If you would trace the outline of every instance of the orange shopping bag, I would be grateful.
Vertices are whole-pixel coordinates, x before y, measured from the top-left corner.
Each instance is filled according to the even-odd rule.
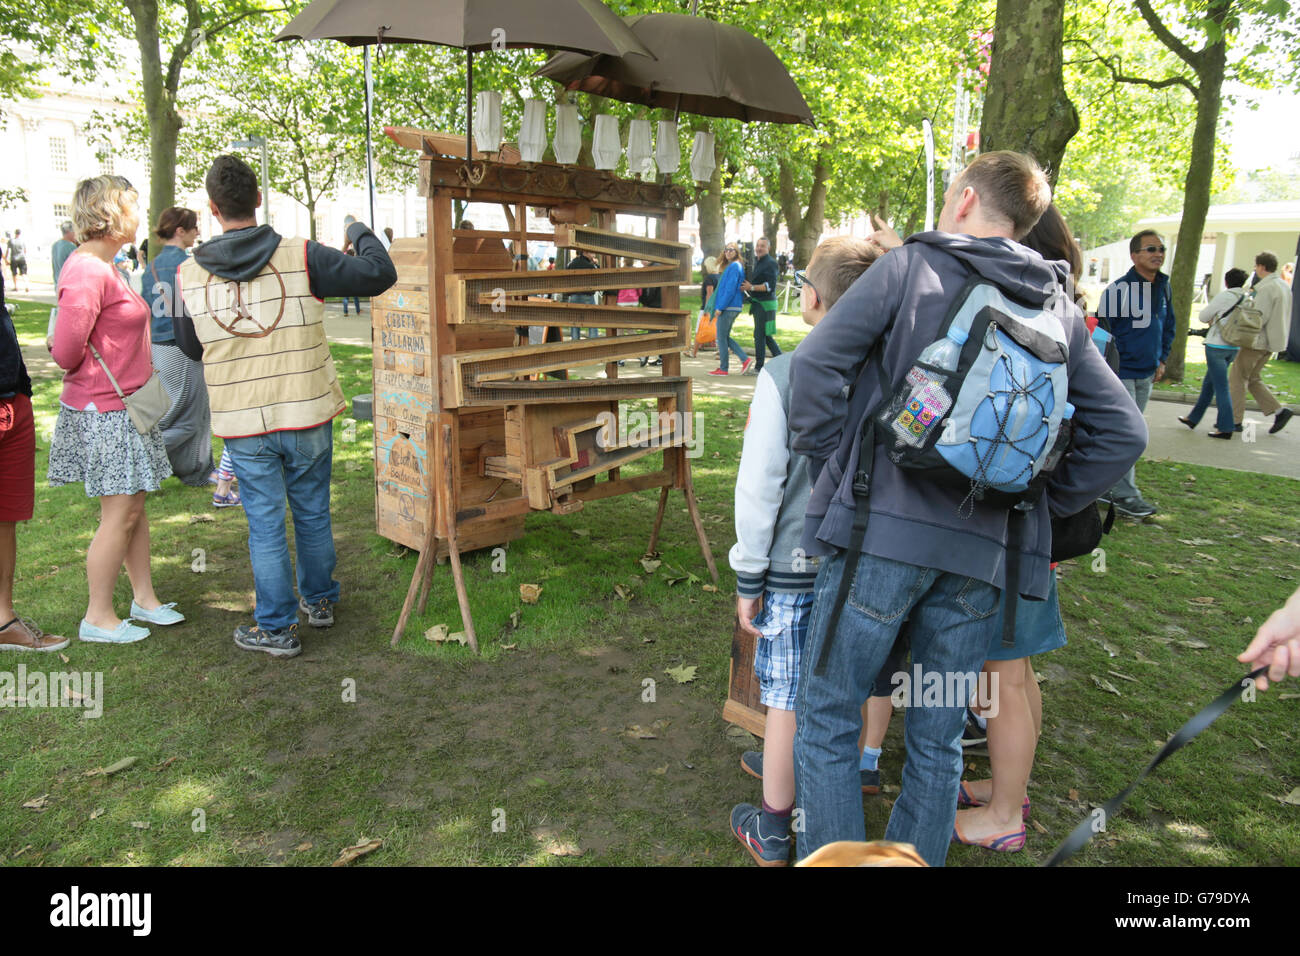
[[[716,348],[716,321],[711,312],[701,311],[698,318],[694,342],[694,352],[704,348]]]

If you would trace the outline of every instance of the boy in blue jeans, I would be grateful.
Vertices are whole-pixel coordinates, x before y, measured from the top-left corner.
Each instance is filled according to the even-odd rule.
[[[767,361],[755,384],[736,486],[736,543],[730,551],[730,563],[737,576],[737,613],[742,628],[756,637],[755,671],[760,681],[762,703],[768,706],[763,753],[747,752],[742,760],[745,771],[763,780],[763,805],[739,804],[731,812],[731,829],[761,867],[787,865],[795,791],[793,757],[795,689],[798,683],[801,651],[808,630],[818,563],[799,548],[810,491],[808,460],[792,451],[792,435],[788,427],[791,351]],[[817,247],[806,271],[795,274],[801,288],[801,310],[804,321],[813,326],[880,254],[878,247],[863,239],[837,236]]]

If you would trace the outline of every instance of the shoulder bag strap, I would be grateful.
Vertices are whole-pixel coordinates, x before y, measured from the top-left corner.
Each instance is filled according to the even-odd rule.
[[[92,354],[104,370],[118,397],[125,402],[126,397],[112,373],[94,346],[88,340],[87,344]]]

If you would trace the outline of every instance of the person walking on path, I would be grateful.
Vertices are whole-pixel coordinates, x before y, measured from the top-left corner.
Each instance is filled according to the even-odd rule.
[[[312,627],[332,627],[341,584],[333,578],[336,562],[330,510],[334,418],[347,408],[325,337],[323,300],[328,296],[379,296],[397,280],[396,269],[383,244],[366,226],[348,215],[344,225],[354,256],[306,239],[281,237],[268,225],[258,225],[254,214],[263,201],[254,172],[238,157],[223,154],[214,161],[206,177],[209,207],[224,233],[204,243],[180,268],[184,308],[175,323],[177,345],[191,358],[203,360],[215,433],[226,441],[238,478],[249,529],[249,548],[256,597],[255,624],[237,626],[233,637],[239,648],[285,658],[299,655],[298,612],[305,612]],[[285,522],[286,498],[293,515],[297,568],[297,601]]]
[[[1104,290],[1096,312],[1099,318],[1108,320],[1120,355],[1119,378],[1140,411],[1145,411],[1153,384],[1163,378],[1167,359],[1172,347],[1176,323],[1171,301],[1169,277],[1160,271],[1165,259],[1166,248],[1160,233],[1144,229],[1130,240],[1131,270]],[[1119,514],[1135,518],[1145,518],[1157,513],[1157,508],[1143,499],[1135,481],[1135,469],[1131,469],[1101,500],[1112,503]]]
[[[729,355],[734,352],[742,362],[741,373],[748,371],[753,360],[736,341],[731,334],[732,327],[743,306],[744,268],[740,261],[739,247],[734,243],[729,243],[724,250],[722,262],[722,273],[713,296],[713,313],[716,323],[716,336],[719,358],[719,367],[708,374],[718,376],[729,375]]]
[[[1216,430],[1209,433],[1210,438],[1231,439],[1234,432],[1234,404],[1229,387],[1229,367],[1237,356],[1238,348],[1227,343],[1222,336],[1222,323],[1248,297],[1244,289],[1247,273],[1243,270],[1234,268],[1225,273],[1225,287],[1200,313],[1199,320],[1209,326],[1205,333],[1205,350],[1207,370],[1197,402],[1187,416],[1180,417],[1178,421],[1194,429],[1208,409],[1212,399],[1217,407]]]
[[[51,256],[53,279],[56,291],[61,271],[67,259],[77,248],[74,229],[71,221],[65,221],[60,225],[61,238],[54,243],[51,248]]]
[[[770,251],[769,240],[762,236],[755,243],[755,263],[748,278],[741,286],[742,291],[749,295],[751,316],[754,322],[755,362],[751,373],[756,375],[763,370],[766,349],[774,356],[779,355],[782,351],[774,338],[778,304],[776,294],[778,279],[778,266]]]
[[[1274,434],[1282,430],[1293,415],[1292,410],[1282,405],[1261,378],[1261,374],[1272,354],[1284,350],[1287,345],[1287,328],[1292,306],[1292,293],[1277,274],[1278,260],[1272,252],[1260,252],[1255,259],[1254,307],[1263,315],[1263,327],[1255,342],[1258,348],[1242,347],[1230,371],[1228,380],[1236,428],[1241,431],[1245,408],[1245,393],[1248,388],[1264,415],[1275,418],[1268,434]]]
[[[15,293],[20,291],[18,287],[18,276],[23,277],[25,287],[22,291],[30,293],[30,284],[28,276],[26,252],[26,243],[21,238],[21,229],[15,229],[13,236],[6,244],[5,253],[5,258],[10,268]]]

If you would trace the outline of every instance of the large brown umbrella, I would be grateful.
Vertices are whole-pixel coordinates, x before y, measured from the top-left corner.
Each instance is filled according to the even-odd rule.
[[[555,55],[536,73],[554,80],[566,88],[648,106],[680,110],[699,115],[736,118],[749,122],[801,123],[815,125],[810,109],[783,63],[768,46],[741,28],[702,18],[679,14],[650,14],[623,18],[637,38],[652,52],[653,58],[565,53]]]
[[[466,50],[466,161],[473,160],[471,137],[473,110],[472,62],[474,52],[505,47],[555,49],[618,56],[637,54],[639,59],[653,56],[623,21],[599,0],[315,0],[276,35],[275,40],[333,39],[352,46],[365,46],[367,157],[372,227],[374,190],[370,139],[371,85],[368,44],[386,42],[409,42],[445,45]]]

